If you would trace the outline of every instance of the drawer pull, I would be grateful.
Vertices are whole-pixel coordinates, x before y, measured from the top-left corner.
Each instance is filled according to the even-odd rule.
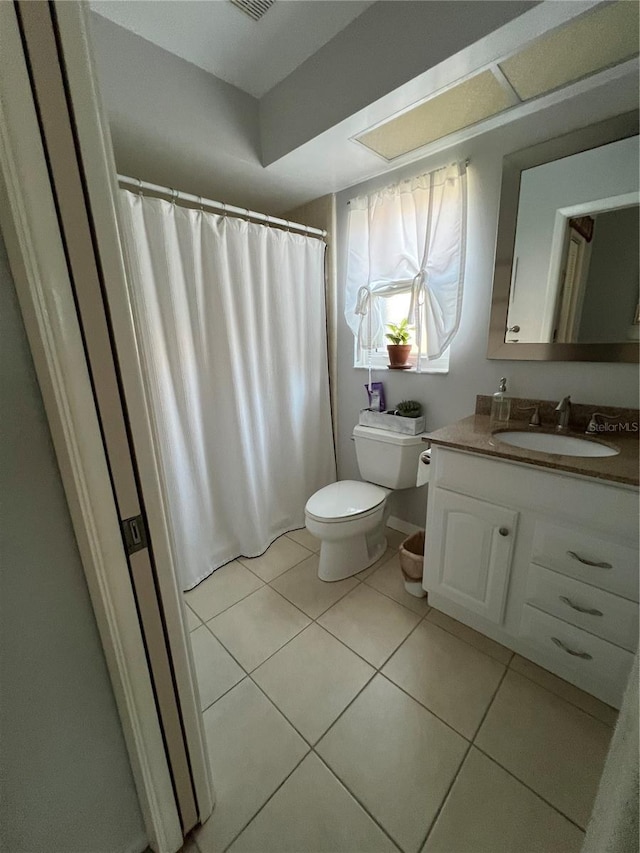
[[[583,564],[591,567],[595,567],[605,569],[613,569],[612,564],[606,562],[602,562],[592,561],[586,558],[583,558],[573,551],[570,550],[566,552],[569,556]]]
[[[572,649],[566,645],[559,639],[555,637],[551,637],[552,642],[559,647],[564,651],[573,656],[578,657],[585,660],[592,660],[592,655],[586,652],[582,651],[577,651]]]
[[[575,603],[569,598],[566,596],[563,595],[559,596],[560,602],[561,601],[573,609],[579,612],[587,615],[603,617],[602,611],[594,608],[583,607]]]
[[[509,529],[504,527],[500,527],[502,528],[499,528],[499,534],[504,537],[508,536],[509,534]]]

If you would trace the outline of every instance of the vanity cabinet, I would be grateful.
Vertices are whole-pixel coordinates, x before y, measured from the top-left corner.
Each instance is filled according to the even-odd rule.
[[[438,569],[433,588],[457,603],[495,623],[502,621],[509,578],[518,513],[506,508],[440,488],[435,490],[429,546]]]
[[[638,548],[638,489],[562,473],[529,464],[514,462],[434,445],[432,451],[432,474],[429,489],[423,585],[432,605],[618,708],[638,642],[639,559]]]

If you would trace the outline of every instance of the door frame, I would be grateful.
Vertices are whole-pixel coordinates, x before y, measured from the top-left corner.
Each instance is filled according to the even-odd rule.
[[[156,575],[181,710],[200,822],[204,822],[211,814],[216,799],[211,777],[191,647],[168,523],[169,512],[162,483],[156,426],[143,362],[137,340],[129,295],[129,288],[120,235],[121,225],[117,200],[119,188],[108,120],[101,99],[92,51],[86,4],[61,1],[54,5],[68,88],[83,165],[86,191],[94,224],[115,351],[119,364],[129,423],[153,549]]]
[[[136,604],[69,272],[16,12],[13,3],[0,4],[0,220],[74,528],[117,703],[150,845],[159,853],[173,853],[182,846],[183,836],[145,643]],[[98,101],[83,3],[42,4],[58,16],[58,39],[63,43],[68,87],[73,97],[74,115],[84,127],[78,154],[85,169],[101,264],[108,267],[108,278],[126,289],[115,218],[114,187],[115,175],[109,137]],[[182,665],[178,695],[187,731],[188,755],[201,821],[209,815],[213,804],[191,656],[181,602],[166,542],[166,519],[160,514],[161,502],[153,492],[153,467],[146,457],[144,491],[152,537],[163,581],[162,602],[176,673]],[[128,405],[140,389],[139,361],[127,361],[125,393]],[[148,434],[141,427],[144,405],[135,414],[137,429],[136,453]],[[100,144],[90,148],[91,131]],[[95,196],[104,199],[94,211]]]

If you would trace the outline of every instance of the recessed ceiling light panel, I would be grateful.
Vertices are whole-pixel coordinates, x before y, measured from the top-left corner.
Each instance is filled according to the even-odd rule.
[[[530,99],[624,61],[638,54],[639,46],[639,4],[634,0],[623,0],[589,13],[538,40],[515,55],[498,64],[522,101]]]
[[[273,4],[275,0],[230,0],[230,2],[254,20],[257,21],[268,11]]]
[[[395,118],[357,137],[358,141],[379,155],[390,160],[422,147],[429,143],[497,114],[512,105],[514,98],[498,81],[491,71],[487,70],[453,87]]]

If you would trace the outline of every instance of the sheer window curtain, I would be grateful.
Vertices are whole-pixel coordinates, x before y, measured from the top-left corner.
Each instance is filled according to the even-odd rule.
[[[154,421],[176,564],[184,590],[192,588],[217,568],[238,556],[258,556],[282,533],[304,525],[304,506],[310,494],[336,479],[329,393],[324,298],[324,243],[318,239],[201,211],[121,190],[125,250],[130,276],[131,298]]]
[[[349,209],[348,254],[345,312],[346,319],[357,340],[359,352],[379,346],[383,340],[383,328],[379,300],[400,293],[411,293],[410,322],[414,327],[418,356],[416,368],[419,372],[423,351],[430,360],[440,357],[452,341],[459,324],[463,291],[466,245],[467,203],[466,164],[461,162],[386,188],[378,192],[351,200]]]

